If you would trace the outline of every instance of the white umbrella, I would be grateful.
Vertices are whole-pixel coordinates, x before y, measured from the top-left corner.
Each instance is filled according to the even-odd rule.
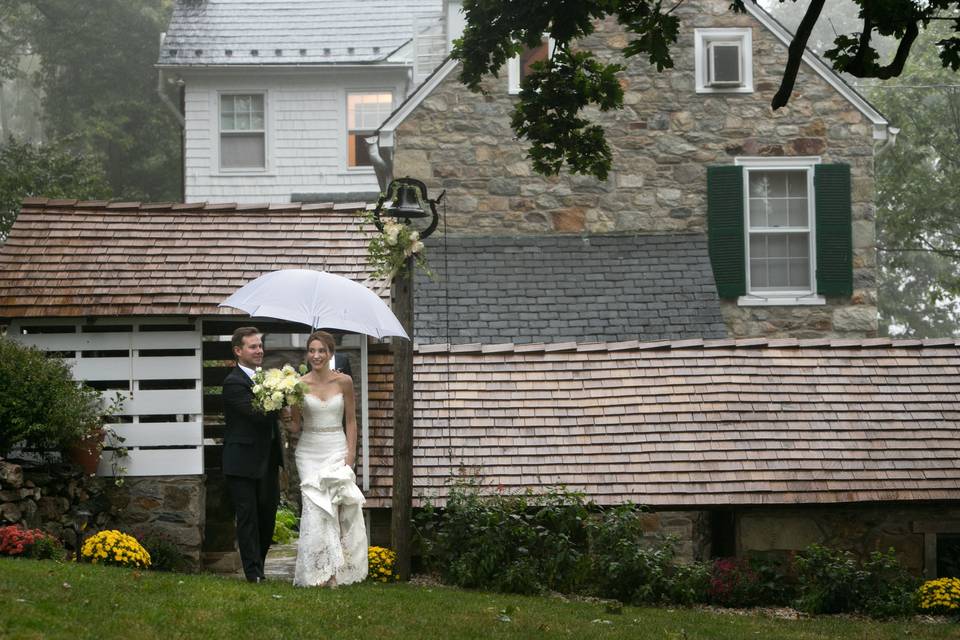
[[[390,336],[409,337],[386,303],[370,289],[350,279],[330,273],[303,269],[286,269],[271,272],[259,277],[240,288],[219,306],[239,309],[255,317],[264,317],[291,321],[317,328],[329,328],[364,334],[379,338]]]

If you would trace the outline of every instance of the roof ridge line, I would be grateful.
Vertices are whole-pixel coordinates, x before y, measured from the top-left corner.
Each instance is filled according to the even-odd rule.
[[[28,197],[21,200],[21,205],[24,210],[31,211],[46,209],[56,209],[62,211],[66,209],[88,212],[92,210],[100,210],[104,212],[131,211],[166,211],[181,212],[186,211],[231,212],[265,211],[270,213],[311,212],[328,211],[334,213],[365,210],[370,204],[362,202],[338,203],[304,203],[300,202],[284,203],[280,202],[248,203],[226,202],[149,202],[114,200],[93,200],[59,199],[44,197]]]
[[[931,348],[947,346],[960,346],[960,338],[893,339],[884,337],[880,338],[773,338],[755,337],[732,339],[703,339],[699,338],[655,341],[630,340],[601,342],[591,341],[561,341],[550,343],[480,343],[458,344],[441,343],[415,344],[414,350],[422,354],[439,354],[444,353],[467,354],[579,352],[610,352],[664,350],[679,350],[695,348],[706,350],[726,348],[740,349],[787,349],[800,350],[814,347],[826,349],[866,349],[878,347],[903,348]]]

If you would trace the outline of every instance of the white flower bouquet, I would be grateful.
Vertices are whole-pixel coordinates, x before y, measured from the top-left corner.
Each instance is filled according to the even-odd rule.
[[[279,411],[285,407],[302,406],[305,394],[309,392],[308,386],[300,380],[300,376],[292,366],[285,365],[280,369],[272,369],[264,370],[260,367],[256,368],[253,379],[254,408],[264,413]]]

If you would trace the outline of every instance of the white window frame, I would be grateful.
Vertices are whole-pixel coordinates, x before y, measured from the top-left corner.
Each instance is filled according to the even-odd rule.
[[[271,159],[270,111],[268,90],[263,89],[252,89],[250,90],[228,90],[216,92],[213,112],[217,125],[216,129],[217,133],[215,142],[216,150],[214,162],[214,168],[217,173],[225,175],[262,175],[270,173]],[[263,97],[264,126],[262,132],[264,140],[264,162],[262,167],[222,167],[222,146],[223,134],[221,116],[222,98],[229,96],[254,96],[259,95]],[[256,133],[257,131],[251,130],[246,133]]]
[[[397,93],[393,87],[351,87],[344,90],[343,97],[343,126],[342,130],[343,140],[342,166],[347,173],[375,173],[373,165],[355,166],[350,166],[349,161],[349,143],[351,130],[349,126],[350,119],[349,102],[350,96],[362,94],[384,94],[389,93],[391,97],[390,113],[386,115],[385,121],[396,107],[397,103]]]
[[[508,95],[518,95],[521,90],[521,79],[520,56],[517,55],[508,60],[507,64],[508,78]],[[547,57],[552,57],[555,50],[555,39],[545,36],[547,38],[548,46]]]
[[[750,93],[754,91],[753,83],[752,28],[700,28],[694,30],[695,81],[696,93]],[[741,74],[741,81],[740,85],[711,86],[709,82],[709,69],[708,58],[710,46],[718,43],[738,45],[740,50]]]
[[[737,157],[734,164],[743,168],[744,260],[747,294],[738,298],[738,306],[787,306],[826,305],[826,299],[816,293],[816,207],[814,181],[814,174],[817,165],[821,164],[821,159],[818,155],[809,157],[767,158]],[[809,278],[810,286],[808,290],[752,291],[750,263],[750,237],[749,180],[751,171],[805,171],[807,175],[809,254]],[[798,230],[796,228],[784,227],[785,232]],[[757,233],[770,233],[768,230]]]

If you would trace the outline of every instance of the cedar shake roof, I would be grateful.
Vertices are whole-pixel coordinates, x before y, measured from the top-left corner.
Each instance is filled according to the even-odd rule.
[[[317,205],[154,204],[90,202],[36,198],[26,200],[5,244],[0,245],[0,318],[132,315],[236,315],[242,312],[216,306],[241,286],[267,272],[284,268],[312,268],[326,270],[362,282],[369,276],[366,255],[369,229],[358,214],[365,204]]]
[[[415,329],[418,343],[515,343],[577,341],[657,340],[693,338],[725,338],[726,334],[704,234],[698,233],[677,234],[569,235],[494,237],[430,237],[427,254],[434,281],[422,276],[417,281]]]
[[[416,502],[442,504],[454,476],[477,476],[487,491],[539,491],[557,483],[582,492],[600,504],[634,502],[660,507],[690,507],[956,499],[960,493],[960,340],[891,341],[886,339],[848,340],[748,339],[662,343],[501,345],[421,346],[415,365],[414,492]],[[389,362],[380,355],[370,375],[373,419],[370,506],[389,506],[390,470]]]

